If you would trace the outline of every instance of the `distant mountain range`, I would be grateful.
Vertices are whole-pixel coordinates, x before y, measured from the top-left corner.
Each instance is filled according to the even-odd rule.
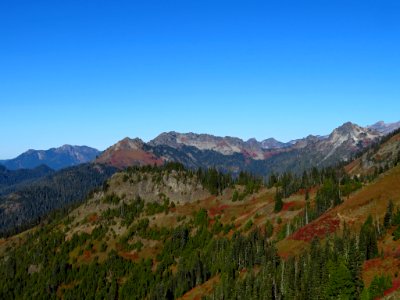
[[[259,141],[253,138],[246,141],[236,137],[221,137],[208,134],[165,132],[147,143],[138,138],[132,139],[126,138],[118,142],[102,152],[96,149],[85,146],[77,146],[65,145],[61,147],[47,150],[29,150],[13,159],[0,161],[8,170],[27,169],[32,169],[44,164],[55,170],[94,161],[98,163],[110,165],[121,169],[131,165],[162,164],[167,161],[178,161],[190,168],[204,167],[202,168],[215,167],[219,169],[235,173],[244,170],[262,175],[266,175],[272,172],[282,172],[289,170],[299,172],[312,166],[326,166],[349,160],[355,153],[400,127],[400,122],[390,123],[380,121],[370,126],[364,127],[348,122],[337,128],[331,134],[324,136],[318,136],[310,135],[304,138],[293,140],[285,143],[272,138]]]
[[[326,136],[316,136],[310,135],[304,138],[284,143],[271,138],[261,141],[250,139],[246,141],[235,137],[221,137],[205,134],[169,132],[162,133],[154,139],[147,143],[137,138],[135,139],[126,138],[110,147],[99,156],[96,162],[111,165],[119,168],[123,168],[132,165],[161,164],[167,161],[178,161],[191,168],[203,167],[204,168],[213,167],[234,173],[244,170],[265,176],[273,172],[283,172],[289,170],[296,172],[300,172],[313,166],[321,167],[336,164],[342,161],[348,161],[354,154],[375,142],[390,132],[400,127],[400,123],[385,124],[384,122],[379,122],[371,126],[363,127],[347,122]]]
[[[0,163],[10,170],[25,169],[30,169],[35,168],[41,165],[46,165],[52,169],[57,170],[68,167],[92,161],[101,153],[99,150],[85,146],[77,146],[65,145],[60,147],[46,150],[33,150],[31,149],[12,159],[0,161]]]

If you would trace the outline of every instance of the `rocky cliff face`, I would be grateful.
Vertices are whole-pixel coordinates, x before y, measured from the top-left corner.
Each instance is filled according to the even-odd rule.
[[[142,172],[143,173],[134,173],[127,175],[129,173],[116,173],[109,182],[110,186],[109,190],[114,192],[121,197],[125,197],[127,199],[135,199],[137,195],[147,202],[160,202],[166,197],[171,201],[176,203],[189,202],[205,198],[211,195],[205,190],[199,181],[194,177],[190,178],[186,177],[185,180],[183,174],[176,171],[172,171],[170,172],[165,172],[160,176],[154,174]]]

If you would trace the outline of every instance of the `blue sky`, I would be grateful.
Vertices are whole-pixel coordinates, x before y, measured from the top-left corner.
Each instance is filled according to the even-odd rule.
[[[233,1],[33,1],[16,1],[0,2],[0,102],[1,106],[0,159],[11,158],[30,148],[45,149],[64,144],[87,145],[103,149],[126,136],[140,137],[146,141],[165,131],[194,132],[262,139],[272,137],[285,141],[311,134],[326,134],[339,125],[349,120],[364,126],[380,120],[391,122],[400,120],[400,40],[400,1]]]

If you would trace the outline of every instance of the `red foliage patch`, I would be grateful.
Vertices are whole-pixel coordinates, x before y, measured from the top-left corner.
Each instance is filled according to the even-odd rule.
[[[307,189],[298,189],[300,190],[296,193],[294,194],[301,195],[305,195],[307,191]],[[318,188],[317,187],[313,187],[309,189],[308,190],[309,194],[312,194],[316,192]]]
[[[294,207],[296,203],[293,201],[289,202],[284,202],[282,209],[284,211],[286,211],[290,209],[288,208]]]
[[[379,258],[374,258],[376,259],[371,259],[364,262],[364,266],[363,267],[364,271],[367,271],[371,269],[378,268],[381,266],[382,262],[383,261]]]
[[[91,257],[91,251],[85,250],[83,254],[83,256],[85,260],[89,260]]]
[[[138,259],[139,257],[137,252],[132,253],[126,252],[120,252],[120,254],[123,258],[134,261]]]
[[[89,217],[89,222],[93,223],[97,221],[98,220],[98,216],[97,213],[93,213],[95,214],[91,214]]]
[[[242,269],[238,272],[241,274],[245,274],[249,271],[245,268]]]
[[[282,259],[287,260],[290,256],[290,254],[286,252],[280,252],[279,255]]]
[[[97,162],[109,164],[118,168],[124,168],[128,166],[135,165],[153,165],[155,164],[159,166],[165,162],[162,159],[157,157],[153,154],[140,149],[120,149],[116,150],[112,149],[107,152],[107,151],[98,158]]]
[[[210,208],[208,212],[209,212],[209,216],[213,216],[218,215],[224,212],[222,211],[230,206],[226,205],[221,205],[219,206],[215,206]]]
[[[264,159],[268,159],[283,152],[286,152],[283,150],[271,150],[267,152],[264,152]]]
[[[328,234],[335,232],[339,228],[340,222],[338,218],[326,215],[301,228],[293,234],[290,238],[294,240],[302,240],[307,242],[311,241],[315,237],[324,237]]]
[[[384,296],[386,296],[399,289],[400,289],[400,279],[395,279],[397,280],[393,280],[392,285],[392,287],[384,292]]]
[[[241,153],[247,158],[251,158],[253,159],[257,157],[258,156],[257,153],[248,151],[244,149],[242,149]]]

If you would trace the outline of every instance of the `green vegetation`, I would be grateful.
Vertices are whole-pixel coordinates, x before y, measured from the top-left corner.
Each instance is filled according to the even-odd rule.
[[[393,235],[393,240],[394,240],[396,241],[400,239],[400,226],[396,228],[392,235]]]
[[[103,203],[109,204],[113,204],[116,205],[120,203],[121,199],[119,196],[114,193],[113,193],[106,195],[103,199]]]
[[[273,233],[273,226],[271,222],[269,221],[271,220],[267,220],[265,226],[265,233],[267,238],[268,238],[272,237]]]
[[[339,187],[337,183],[335,183],[332,179],[328,179],[323,183],[321,187],[318,191],[316,197],[316,209],[317,215],[321,215],[324,212],[330,208],[335,206],[341,203],[342,201],[340,197]]]
[[[267,182],[269,188],[276,187],[275,200],[275,204],[274,211],[277,213],[281,211],[283,207],[283,200],[293,194],[301,190],[305,191],[305,198],[307,202],[309,199],[309,189],[318,187],[318,191],[316,197],[316,202],[315,209],[308,208],[307,217],[308,219],[306,223],[311,221],[319,216],[329,209],[338,205],[343,202],[342,197],[347,197],[353,192],[362,187],[363,179],[356,176],[350,177],[342,168],[338,167],[339,168],[325,168],[320,170],[316,168],[313,168],[309,171],[304,171],[300,177],[290,172],[286,172],[281,175],[271,174]]]
[[[393,203],[391,200],[388,205],[386,213],[384,219],[384,224],[386,228],[390,228],[392,226],[396,226],[396,227],[392,234],[394,240],[396,241],[400,239],[400,209],[397,209],[395,213],[394,212],[394,208]]]
[[[359,247],[364,254],[366,260],[374,258],[378,255],[377,234],[377,230],[374,225],[373,223],[372,216],[370,215],[365,222],[362,227],[360,232],[359,243]]]
[[[283,202],[282,200],[283,196],[281,192],[282,191],[277,190],[275,195],[275,199],[274,212],[277,213],[281,211],[283,207]]]
[[[384,217],[384,227],[387,228],[391,226],[392,225],[394,209],[394,205],[392,200],[390,200],[388,205],[387,210]]]
[[[201,205],[197,206],[184,216],[175,213],[188,207],[184,206],[177,207],[163,194],[158,195],[160,202],[145,202],[143,198],[128,199],[113,193],[113,186],[104,185],[105,196],[100,203],[104,210],[99,216],[92,214],[77,219],[61,214],[48,224],[43,223],[34,230],[25,234],[20,245],[16,247],[9,247],[0,258],[0,299],[174,299],[217,277],[210,295],[204,295],[204,299],[373,299],[379,296],[392,285],[389,277],[376,277],[368,288],[364,287],[361,274],[363,262],[379,257],[378,240],[382,235],[377,229],[400,225],[400,214],[390,202],[384,218],[379,225],[370,215],[361,227],[360,231],[351,233],[346,225],[340,234],[328,236],[322,241],[315,238],[296,256],[280,257],[275,247],[276,242],[283,239],[305,224],[306,216],[301,213],[293,217],[273,215],[277,224],[275,230],[270,218],[264,221],[264,212],[260,209],[248,219],[241,220],[209,212]],[[282,211],[284,198],[301,189],[305,191],[317,188],[315,203],[307,199],[307,215],[310,221],[342,202],[342,198],[357,185],[358,179],[348,178],[337,170],[315,170],[298,177],[288,174],[271,177],[268,183],[278,191],[275,200],[275,211]],[[238,202],[242,193],[249,195],[258,191],[262,185],[262,181],[244,173],[235,178],[212,169],[205,171],[186,171],[179,163],[158,167],[129,168],[122,176],[122,181],[129,182],[145,177],[160,185],[163,176],[175,176],[181,180],[192,180],[204,183],[213,195],[222,195],[227,187],[235,188],[233,194]],[[213,200],[220,208],[228,199],[219,197]],[[72,234],[69,229],[75,226],[85,226],[81,232]],[[247,206],[252,200],[235,206]],[[162,216],[167,222],[159,222]]]
[[[144,201],[140,197],[136,197],[136,199],[132,201],[129,205],[124,202],[123,201],[122,205],[116,208],[112,209],[108,208],[107,210],[102,213],[102,219],[112,221],[114,217],[122,218],[122,225],[127,226],[128,226],[143,212],[144,208]]]
[[[164,195],[160,195],[160,196],[162,199],[162,204],[161,204],[157,202],[150,202],[146,204],[146,208],[145,211],[148,216],[154,215],[156,214],[165,212],[166,213],[176,205],[172,202],[170,202],[169,198]]]
[[[390,277],[388,276],[375,276],[373,280],[370,285],[369,289],[367,291],[366,295],[368,295],[366,299],[368,299],[372,300],[377,298],[383,296],[385,290],[386,290],[392,287],[392,282]]]
[[[249,230],[253,227],[253,223],[254,224],[252,219],[249,219],[245,225],[243,229],[245,230],[243,231],[247,231]]]
[[[367,294],[371,296],[380,295],[389,285],[386,280],[376,279],[367,291],[363,291],[361,276],[361,267],[364,260],[376,257],[376,229],[370,217],[364,224],[359,234],[359,240],[346,229],[341,236],[332,236],[322,244],[317,240],[313,240],[310,249],[298,257],[285,260],[279,258],[273,243],[268,242],[273,230],[272,223],[266,222],[264,231],[254,227],[251,218],[244,226],[245,235],[239,232],[234,232],[231,238],[218,236],[221,231],[228,232],[235,227],[231,224],[223,225],[217,217],[213,225],[209,225],[210,218],[206,210],[202,209],[193,215],[192,221],[172,229],[152,227],[148,218],[140,218],[138,212],[127,233],[120,238],[119,247],[125,251],[142,251],[144,244],[141,239],[163,241],[163,247],[154,260],[148,259],[135,262],[120,256],[118,252],[108,248],[105,239],[109,231],[108,227],[100,224],[90,233],[74,234],[70,240],[65,240],[63,232],[59,230],[56,222],[43,226],[27,236],[27,241],[18,248],[10,249],[0,263],[0,298],[55,298],[57,293],[62,293],[64,299],[95,298],[100,297],[118,297],[122,299],[162,299],[179,297],[194,287],[205,282],[218,274],[222,278],[210,297],[217,299],[230,299],[235,298],[250,299],[271,298],[277,297],[292,299],[295,294],[298,299],[308,299],[316,297],[345,299],[352,295],[357,298]],[[101,263],[96,259],[96,249],[107,256]],[[39,266],[38,271],[30,274],[25,271],[32,265]],[[128,206],[132,209],[139,206],[141,200],[136,198],[136,206]],[[73,259],[72,253],[77,253],[80,263]],[[246,276],[240,276],[241,270],[247,270]],[[95,256],[86,263],[84,257]],[[177,271],[172,273],[170,267],[174,267]]]
[[[81,203],[85,199],[90,198],[94,190],[101,188],[103,182],[111,176],[115,172],[115,168],[91,164],[81,165],[61,170],[39,179],[33,182],[29,182],[25,184],[19,185],[17,189],[11,190],[19,196],[10,202],[7,197],[0,195],[0,204],[4,205],[0,212],[0,237],[12,235],[38,224],[45,218],[49,218],[54,211],[68,211],[69,208]]]

